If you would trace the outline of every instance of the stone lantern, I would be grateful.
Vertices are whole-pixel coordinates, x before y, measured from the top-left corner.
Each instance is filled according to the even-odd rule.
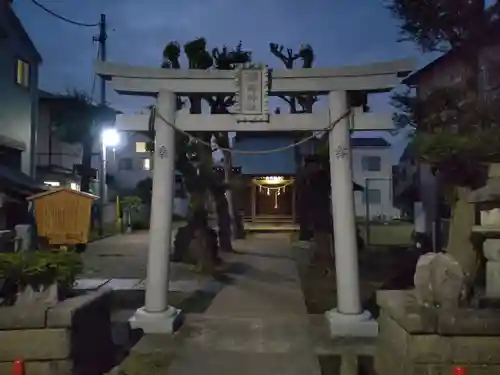
[[[483,247],[484,255],[487,259],[486,268],[486,298],[491,299],[500,299],[500,164],[490,164],[488,174],[488,179],[485,186],[472,192],[469,198],[470,202],[475,204],[480,213],[480,224],[473,227],[473,232],[481,235],[484,239]]]

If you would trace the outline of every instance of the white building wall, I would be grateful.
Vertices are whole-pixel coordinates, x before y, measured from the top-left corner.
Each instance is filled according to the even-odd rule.
[[[137,143],[145,143],[151,140],[144,134],[134,132],[126,133],[121,131],[120,136],[120,145],[115,149],[109,149],[107,155],[107,168],[108,174],[113,176],[114,180],[114,186],[118,193],[123,192],[132,192],[136,187],[139,182],[145,179],[153,177],[153,170],[152,157],[149,152],[137,152]],[[174,197],[173,213],[182,217],[187,216],[189,202],[188,198]],[[124,159],[130,159],[131,169],[125,169],[120,165]],[[144,169],[145,159],[150,159],[151,170]]]
[[[357,217],[365,218],[368,214],[371,220],[377,217],[391,218],[399,216],[399,210],[393,206],[392,157],[390,147],[380,148],[361,147],[352,149],[352,155],[353,177],[356,183],[370,190],[376,190],[380,191],[380,202],[368,202],[368,211],[366,201],[364,197],[366,193],[362,191],[355,192],[355,208]],[[363,157],[374,156],[380,158],[380,171],[367,171],[363,169]]]
[[[137,185],[137,183],[147,178],[152,178],[152,170],[146,170],[142,167],[145,159],[149,159],[152,167],[152,155],[148,152],[136,152],[136,143],[139,142],[145,143],[151,140],[146,135],[139,133],[126,133],[122,132],[120,135],[120,144],[114,149],[108,149],[107,160],[108,173],[114,176],[115,184],[119,189],[126,190],[133,190]],[[131,167],[130,169],[121,168],[120,165],[126,159],[130,159]]]

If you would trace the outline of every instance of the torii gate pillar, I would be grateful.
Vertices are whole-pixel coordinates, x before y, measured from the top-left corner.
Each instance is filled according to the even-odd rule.
[[[378,333],[378,323],[372,319],[370,313],[362,310],[360,295],[358,260],[358,251],[356,231],[354,199],[352,184],[353,179],[349,120],[346,116],[335,125],[329,134],[329,148],[331,187],[331,198],[333,219],[337,297],[337,308],[326,312],[326,317],[333,336],[375,337]],[[334,121],[344,115],[349,110],[347,92],[343,91],[331,91],[328,96],[329,102],[330,120]]]
[[[132,328],[140,328],[146,333],[173,333],[180,311],[168,304],[170,249],[172,230],[172,211],[174,187],[175,137],[175,130],[162,122],[156,126],[153,178],[151,216],[150,223],[145,302],[145,306],[138,309],[130,321]],[[174,124],[176,115],[176,94],[172,92],[161,90],[157,98],[157,108],[166,120]]]

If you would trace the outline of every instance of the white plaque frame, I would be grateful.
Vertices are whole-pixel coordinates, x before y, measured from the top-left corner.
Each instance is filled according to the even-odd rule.
[[[254,66],[242,65],[237,70],[235,78],[236,87],[235,94],[236,114],[237,122],[269,122],[268,99],[269,69],[264,65]]]

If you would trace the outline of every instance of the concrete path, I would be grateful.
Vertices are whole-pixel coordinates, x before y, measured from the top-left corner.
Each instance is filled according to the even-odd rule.
[[[288,236],[281,234],[261,234],[240,242],[236,241],[235,248],[239,253],[226,255],[228,281],[225,287],[218,293],[205,313],[188,315],[185,323],[179,334],[186,335],[181,348],[168,371],[168,375],[189,375],[196,374],[217,375],[274,375],[278,374],[295,375],[320,375],[321,372],[309,330],[310,325]]]
[[[78,278],[87,279],[144,279],[146,275],[149,235],[149,231],[138,231],[130,234],[122,234],[113,236],[89,243],[86,250],[83,254],[84,270]],[[184,274],[189,277],[188,267],[182,265],[172,264],[172,279],[184,278]],[[177,228],[183,224],[175,222],[173,232],[172,238],[174,238]]]

